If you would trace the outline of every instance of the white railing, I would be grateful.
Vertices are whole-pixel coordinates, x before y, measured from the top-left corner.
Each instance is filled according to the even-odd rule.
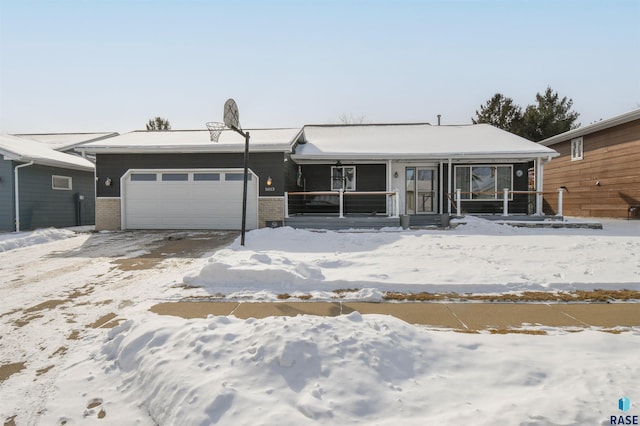
[[[316,196],[338,196],[338,218],[344,218],[345,216],[344,201],[345,197],[361,196],[384,195],[386,196],[386,209],[388,217],[399,217],[399,195],[397,191],[347,191],[342,190],[338,191],[320,191],[298,192],[284,192],[284,217],[289,219],[289,205],[290,197],[295,196],[315,197]]]
[[[509,204],[509,197],[514,194],[532,194],[538,196],[554,194],[556,192],[530,191],[514,191],[504,188],[502,192],[463,192],[458,188],[455,193],[454,199],[455,203],[456,215],[460,217],[462,213],[461,202],[463,201],[462,194],[471,196],[476,195],[493,195],[497,201],[497,195],[502,194],[503,208],[502,216],[508,216],[509,212],[508,208]],[[563,216],[563,200],[564,188],[557,189],[558,205],[556,216]],[[472,198],[466,198],[463,200],[469,200]]]

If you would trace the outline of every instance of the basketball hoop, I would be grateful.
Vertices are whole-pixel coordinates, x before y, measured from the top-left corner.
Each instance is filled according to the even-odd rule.
[[[221,133],[226,127],[225,123],[219,122],[207,122],[206,125],[210,133],[210,140],[214,142],[218,142],[219,137]]]

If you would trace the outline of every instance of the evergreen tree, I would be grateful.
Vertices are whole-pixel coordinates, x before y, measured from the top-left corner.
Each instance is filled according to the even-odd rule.
[[[566,97],[561,98],[548,86],[544,94],[536,93],[536,104],[527,106],[523,114],[521,107],[514,104],[512,99],[497,93],[481,107],[480,111],[476,110],[476,118],[472,118],[473,124],[486,123],[537,142],[578,127],[576,123],[579,113],[571,110],[574,102]]]
[[[150,119],[146,125],[147,132],[148,131],[166,131],[171,130],[171,126],[168,119],[165,119],[157,116],[153,119]]]
[[[571,110],[574,101],[565,97],[560,99],[558,93],[553,91],[550,86],[546,90],[542,96],[539,92],[536,96],[537,104],[527,106],[523,118],[523,126],[521,136],[537,142],[567,131],[577,128],[580,125],[574,124],[580,114]]]
[[[522,108],[514,103],[512,99],[504,96],[500,93],[496,93],[493,97],[480,107],[480,111],[476,110],[476,119],[472,118],[472,124],[487,123],[499,128],[516,134],[520,133],[522,126]]]

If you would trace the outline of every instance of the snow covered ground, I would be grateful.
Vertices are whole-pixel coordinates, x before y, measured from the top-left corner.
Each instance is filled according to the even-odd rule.
[[[160,301],[222,293],[238,299],[272,299],[280,292],[311,293],[323,299],[335,288],[364,288],[361,297],[387,290],[489,292],[583,288],[640,289],[640,222],[605,221],[605,230],[517,229],[475,220],[453,230],[338,233],[283,229],[250,231],[245,248],[236,241],[208,258],[168,256],[147,269],[133,268],[163,235],[148,233],[81,234],[27,247],[23,244],[0,254],[0,366],[20,364],[24,368],[0,381],[0,419],[20,425],[128,424],[135,425],[281,424],[516,424],[537,425],[610,424],[610,415],[640,415],[640,357],[640,329],[632,328],[619,334],[546,328],[548,335],[493,334],[466,334],[414,326],[388,316],[351,314],[333,318],[307,316],[241,320],[231,316],[188,320],[154,315],[147,308]],[[617,400],[626,394],[631,400],[631,411],[618,411]],[[106,318],[120,324],[110,329],[95,322]],[[182,280],[194,288],[181,288]]]
[[[324,292],[336,289],[365,289],[420,292],[499,293],[511,291],[548,291],[598,288],[607,289],[640,289],[640,222],[606,221],[604,230],[582,229],[532,229],[511,227],[468,216],[464,224],[453,230],[404,231],[391,229],[386,232],[331,232],[321,233],[290,228],[257,230],[248,234],[246,248],[236,243],[210,257],[210,265],[184,279],[187,284],[206,288],[212,294],[220,293],[235,297],[258,297],[273,300],[278,293],[301,294],[309,293],[318,298],[327,296]]]

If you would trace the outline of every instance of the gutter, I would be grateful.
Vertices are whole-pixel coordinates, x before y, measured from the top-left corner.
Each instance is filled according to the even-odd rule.
[[[15,224],[16,232],[20,232],[20,222],[19,193],[19,176],[18,169],[30,166],[34,164],[34,161],[27,162],[29,163],[19,165],[14,168],[14,182],[15,188],[14,192],[15,202]]]

